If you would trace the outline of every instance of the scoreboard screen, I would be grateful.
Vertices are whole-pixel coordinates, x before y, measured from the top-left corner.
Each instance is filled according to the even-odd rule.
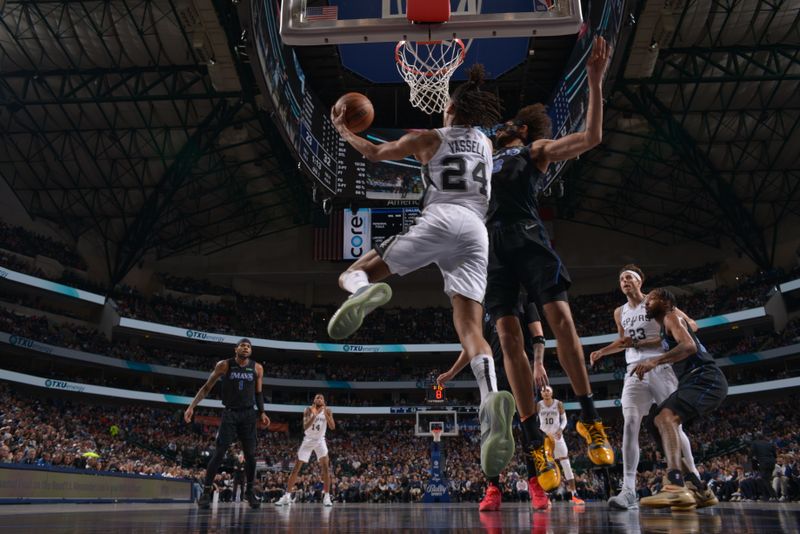
[[[446,389],[444,385],[440,385],[434,382],[427,387],[426,403],[435,405],[439,404],[446,404]]]
[[[273,115],[284,137],[293,149],[302,168],[333,197],[361,201],[413,202],[420,199],[423,191],[420,164],[411,157],[400,161],[370,162],[341,138],[330,120],[330,109],[308,88],[304,72],[292,48],[281,43],[276,13],[279,3],[262,1],[251,2],[252,18],[258,62],[253,64],[261,72],[257,78],[272,102]],[[397,139],[406,133],[402,130],[389,130],[371,129],[361,135],[378,144]]]

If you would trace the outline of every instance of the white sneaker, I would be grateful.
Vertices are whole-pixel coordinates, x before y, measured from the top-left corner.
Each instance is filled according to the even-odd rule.
[[[278,501],[274,502],[275,506],[288,506],[294,503],[290,495],[287,491]]]
[[[612,508],[624,510],[631,510],[638,509],[639,507],[636,494],[632,491],[624,488],[620,493],[615,496],[611,497],[608,501],[609,506]]]
[[[331,498],[329,493],[326,493],[323,498],[323,506],[330,507],[334,506],[333,505]]]

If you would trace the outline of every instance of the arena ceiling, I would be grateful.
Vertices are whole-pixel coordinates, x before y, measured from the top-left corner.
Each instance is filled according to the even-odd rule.
[[[99,235],[112,283],[119,281],[147,250],[154,249],[160,257],[186,251],[209,253],[307,222],[310,206],[303,180],[298,178],[295,164],[267,114],[259,107],[257,91],[237,20],[229,2],[205,0],[118,0],[100,1],[12,0],[0,3],[0,172],[31,216],[52,222],[76,239],[88,231]]]
[[[307,186],[270,119],[255,82],[234,3],[224,0],[0,0],[0,171],[31,216],[53,222],[76,239],[91,230],[101,237],[111,282],[118,281],[151,248],[161,257],[184,252],[209,253],[307,222],[311,209]],[[687,239],[717,247],[728,240],[760,265],[772,264],[777,233],[788,216],[800,214],[800,102],[797,96],[800,77],[800,10],[793,0],[652,0],[629,3],[633,17],[621,37],[608,85],[604,145],[567,168],[565,194],[552,196],[560,218],[668,244]],[[529,102],[546,100],[562,73],[573,39],[549,38],[531,42],[534,53],[523,64],[497,79],[498,88],[509,112]],[[311,86],[327,104],[349,89],[367,92],[381,109],[393,109],[396,98],[405,98],[405,85],[375,87],[342,67],[334,46],[298,49]],[[411,115],[395,113],[393,126],[410,126]]]

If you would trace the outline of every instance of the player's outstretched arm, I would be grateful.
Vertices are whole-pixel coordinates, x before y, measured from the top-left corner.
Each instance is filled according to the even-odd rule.
[[[184,419],[187,423],[191,422],[194,409],[212,390],[218,379],[224,375],[228,370],[228,363],[225,359],[217,363],[214,369],[204,385],[200,389],[184,413]]]
[[[341,111],[337,114],[334,107],[331,111],[331,119],[338,132],[347,142],[368,159],[373,162],[388,160],[397,160],[410,156],[414,156],[423,164],[427,163],[437,150],[441,142],[440,137],[433,131],[428,130],[408,133],[397,140],[379,144],[375,144],[351,131],[346,125],[345,118],[346,106],[342,106]]]
[[[624,330],[621,324],[621,313],[622,307],[617,307],[614,312],[614,318],[618,331],[619,338],[606,346],[590,353],[590,365],[593,366],[598,361],[607,355],[617,353],[632,345],[626,345],[626,338]]]
[[[608,65],[610,49],[604,38],[598,36],[594,38],[592,51],[586,66],[589,89],[589,103],[587,113],[585,130],[568,135],[555,140],[541,139],[531,144],[531,158],[536,161],[540,170],[544,170],[550,163],[574,158],[598,145],[602,139],[602,124],[603,120],[602,105],[602,79]]]
[[[685,359],[698,350],[697,347],[689,331],[685,321],[679,316],[673,312],[665,314],[664,321],[664,328],[670,333],[677,343],[675,347],[658,357],[645,360],[639,363],[632,373],[634,373],[641,379],[645,373],[662,364],[674,363]]]
[[[447,371],[439,375],[436,380],[438,385],[442,385],[451,380],[469,363],[470,359],[463,349],[459,356],[451,368]]]

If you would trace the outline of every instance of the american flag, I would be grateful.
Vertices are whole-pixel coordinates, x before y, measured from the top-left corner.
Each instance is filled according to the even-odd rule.
[[[314,231],[314,249],[313,254],[314,260],[341,260],[343,248],[343,216],[341,211],[335,211],[324,220],[316,221]]]
[[[305,14],[305,18],[307,21],[318,20],[338,20],[338,6],[310,6],[306,8]]]

